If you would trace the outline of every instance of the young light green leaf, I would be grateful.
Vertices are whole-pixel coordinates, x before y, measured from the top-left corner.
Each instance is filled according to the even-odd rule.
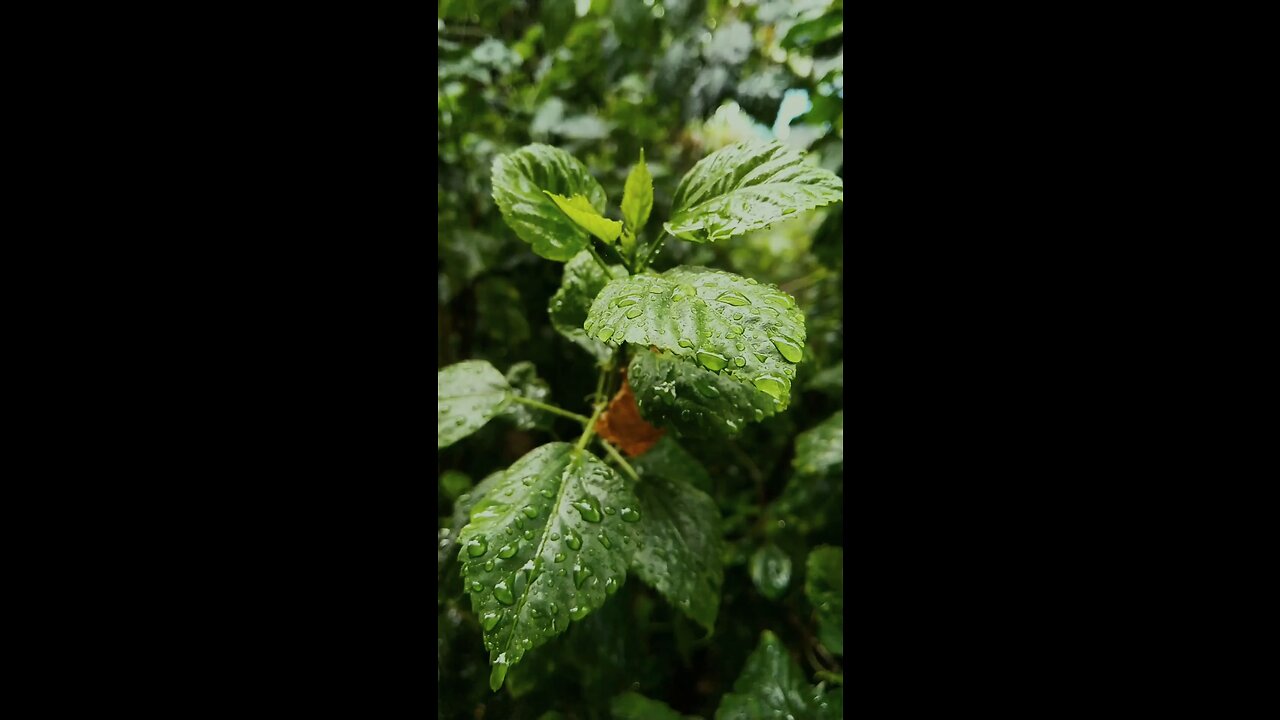
[[[637,275],[611,281],[593,301],[583,328],[597,339],[617,345],[626,342],[665,349],[708,370],[728,376],[772,396],[780,410],[788,405],[795,364],[802,360],[805,337],[804,315],[797,309],[793,298],[777,288],[719,270],[682,266],[658,275]]]
[[[706,472],[691,456],[687,458],[691,466],[687,471],[665,462],[648,460],[652,452],[639,457],[634,466],[642,479],[635,487],[643,518],[643,547],[637,550],[631,566],[642,580],[659,591],[668,601],[704,627],[709,634],[714,630],[723,579],[722,555],[719,508],[712,498],[691,484],[697,474]]]
[[[504,377],[489,362],[473,360],[454,364],[438,371],[438,448],[446,447],[474,432],[484,425],[500,411],[508,400],[510,389]]]
[[[805,163],[803,156],[776,141],[762,142],[752,141],[723,148],[698,162],[680,182],[674,200],[674,212],[664,228],[672,235],[690,241],[700,243],[725,239],[764,227],[800,212],[843,200],[843,181],[831,172]]]
[[[561,286],[549,301],[548,312],[552,324],[561,335],[590,352],[599,360],[606,360],[612,353],[611,348],[589,336],[583,328],[591,302],[608,283],[609,278],[587,250],[583,250],[565,265]],[[612,278],[621,278],[629,275],[622,265],[612,265]]]
[[[796,720],[833,720],[843,717],[843,691],[826,692],[823,686],[809,686],[800,668],[774,634],[767,630],[762,633],[761,640],[755,651],[749,656],[745,667],[734,684],[733,691],[723,696],[714,720],[758,720],[762,718],[781,718],[792,717]]]
[[[843,410],[836,412],[829,418],[813,428],[797,435],[796,454],[792,465],[798,472],[808,475],[822,475],[840,471],[843,466]]]
[[[649,219],[653,203],[653,189],[652,178],[645,163],[643,149],[641,149],[639,161],[632,168],[626,181],[621,206],[624,222],[633,237],[639,234]]]
[[[610,712],[613,720],[699,720],[694,716],[684,716],[670,708],[666,703],[646,697],[637,693],[629,692],[614,698],[610,706]]]
[[[568,217],[544,191],[552,192],[564,196],[583,195],[591,207],[601,213],[605,207],[605,194],[598,182],[579,161],[563,150],[546,145],[530,144],[512,153],[495,157],[492,168],[493,197],[504,219],[520,239],[530,244],[535,253],[550,260],[567,261],[587,246],[590,237]]]
[[[567,443],[552,443],[536,448],[507,469],[498,485],[471,509],[471,521],[459,535],[459,554],[465,584],[483,631],[492,666],[490,686],[495,692],[503,683],[507,668],[519,662],[527,650],[540,646],[600,606],[626,579],[626,570],[634,551],[638,500],[619,476],[594,456]]]
[[[584,196],[578,195],[568,198],[547,191],[543,191],[567,217],[580,227],[605,242],[610,243],[617,239],[622,230],[623,222],[610,220],[602,216]]]
[[[805,593],[816,610],[819,623],[819,639],[826,648],[836,654],[843,655],[843,549],[839,547],[821,546],[810,551],[806,566]]]
[[[649,423],[674,430],[682,437],[697,438],[717,438],[735,435],[748,424],[776,414],[779,407],[774,398],[732,377],[712,372],[668,352],[637,351],[628,369],[628,378],[642,415]]]
[[[513,364],[507,372],[506,379],[514,395],[545,403],[550,396],[550,388],[546,381],[538,377],[536,367],[530,362],[525,361]],[[548,429],[551,425],[553,418],[551,414],[523,403],[513,401],[507,404],[501,414],[511,419],[522,430],[540,429]]]
[[[774,600],[780,599],[785,593],[791,580],[792,564],[790,557],[776,545],[769,543],[758,549],[753,555],[750,562],[750,574],[754,584],[764,596]]]

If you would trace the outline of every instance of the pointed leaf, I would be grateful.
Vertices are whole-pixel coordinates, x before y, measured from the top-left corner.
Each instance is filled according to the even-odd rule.
[[[691,457],[688,471],[668,463],[647,461],[651,453],[639,457],[634,466],[642,480],[635,485],[643,520],[644,546],[637,550],[631,566],[642,580],[659,591],[668,601],[704,627],[710,633],[714,630],[723,579],[722,552],[719,509],[713,498],[691,485],[699,471],[705,475],[705,470]]]
[[[792,571],[792,562],[790,557],[776,545],[769,543],[758,549],[753,555],[750,562],[750,574],[754,584],[764,596],[774,600],[780,599],[786,592],[790,582]]]
[[[820,546],[810,552],[806,566],[805,593],[816,610],[819,624],[818,638],[826,648],[836,654],[843,655],[843,549],[838,547]]]
[[[544,191],[564,214],[578,226],[605,242],[610,243],[616,240],[622,229],[622,222],[606,219],[590,203],[583,195],[575,195],[570,199],[551,192]]]
[[[621,206],[624,221],[632,236],[638,235],[649,219],[653,203],[653,188],[652,179],[644,159],[644,153],[642,148],[639,161],[632,168],[626,181]]]
[[[673,429],[684,438],[717,438],[735,435],[749,423],[774,415],[780,407],[772,397],[730,376],[714,373],[684,359],[667,352],[658,353],[643,351],[636,353],[628,369],[628,380],[635,394],[642,416],[652,424]]]
[[[820,424],[798,435],[796,442],[796,454],[792,464],[798,472],[808,475],[821,475],[837,472],[843,469],[843,413],[842,409]]]
[[[774,634],[766,629],[756,650],[750,655],[744,668],[734,684],[733,692],[723,696],[714,720],[753,720],[792,717],[796,720],[824,720],[842,717],[843,692],[825,692],[822,686],[814,687],[809,685],[801,669]]]
[[[586,247],[589,241],[587,233],[569,219],[543,191],[553,192],[564,196],[583,195],[595,210],[602,212],[605,207],[605,192],[583,164],[564,151],[547,145],[531,144],[509,154],[495,157],[492,168],[493,197],[504,219],[520,239],[531,245],[535,253],[550,260],[567,261]]]
[[[499,412],[508,400],[510,389],[504,377],[488,362],[475,360],[457,363],[438,371],[438,448],[446,447],[478,430]]]
[[[730,146],[713,153],[697,163],[681,181],[675,194],[672,217],[664,226],[672,236],[698,243],[725,239],[764,227],[799,212],[843,200],[843,181],[831,172],[805,163],[803,156],[776,141],[765,142],[751,141]]]
[[[599,360],[604,360],[611,356],[612,349],[587,334],[583,327],[591,302],[607,284],[609,278],[587,250],[583,250],[566,264],[560,289],[552,296],[548,308],[551,323],[560,334],[592,353]],[[628,273],[621,265],[612,265],[611,269],[615,278],[627,277]]]
[[[630,692],[614,698],[609,709],[613,720],[692,720],[691,716],[684,716],[669,707],[666,703],[646,697],[637,693]]]
[[[583,328],[599,340],[618,345],[624,342],[655,346],[766,393],[775,399],[779,410],[787,407],[795,364],[802,360],[805,337],[804,315],[796,308],[794,299],[773,285],[765,285],[727,272],[683,265],[659,275],[637,275],[611,281],[594,300]]]
[[[495,692],[502,684],[508,667],[519,662],[526,652],[565,631],[572,620],[580,620],[598,607],[624,582],[635,544],[629,540],[637,531],[631,519],[638,504],[634,494],[612,470],[594,456],[567,443],[550,443],[528,453],[505,472],[498,486],[471,509],[471,521],[459,536],[459,553],[465,585],[484,632],[484,640],[493,665],[490,683]]]

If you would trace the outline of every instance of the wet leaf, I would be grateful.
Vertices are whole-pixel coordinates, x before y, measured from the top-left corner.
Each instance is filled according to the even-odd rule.
[[[843,717],[843,690],[827,692],[822,685],[815,687],[808,685],[801,669],[774,634],[767,630],[762,633],[760,643],[748,659],[731,692],[723,696],[714,720],[759,720],[763,718],[793,718],[797,720],[835,720]]]
[[[567,261],[586,247],[589,240],[588,234],[564,214],[544,191],[566,196],[582,195],[596,212],[604,212],[606,199],[605,192],[583,164],[562,149],[532,143],[512,153],[495,157],[492,168],[493,197],[507,225],[540,256],[555,261]]]
[[[549,303],[548,310],[553,327],[562,335],[589,352],[599,360],[606,360],[612,353],[611,348],[588,335],[583,326],[592,301],[604,287],[609,279],[604,271],[587,250],[583,250],[565,265],[561,287],[552,297]],[[620,265],[612,265],[611,269],[614,278],[627,277],[627,271]]]
[[[438,448],[446,447],[478,430],[497,414],[508,400],[509,387],[504,377],[488,362],[473,360],[454,364],[438,371]]]
[[[806,566],[805,593],[817,614],[819,625],[818,638],[826,648],[835,654],[843,655],[843,549],[838,547],[820,546],[810,552]]]

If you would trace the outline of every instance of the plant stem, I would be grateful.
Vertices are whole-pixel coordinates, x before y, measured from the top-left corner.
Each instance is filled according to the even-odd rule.
[[[612,277],[609,267],[594,247],[589,241],[587,248],[593,257],[604,271],[607,279]]]
[[[572,419],[584,424],[589,421],[587,417],[579,414],[575,413],[531,399],[518,396],[511,396],[517,402]]]
[[[634,481],[639,482],[640,478],[634,469],[609,442],[599,437],[601,446],[602,444],[606,451]]]
[[[587,425],[582,435],[575,446],[578,451],[583,450],[593,435],[597,419],[606,407],[606,403],[598,403],[595,407],[594,413],[588,421]]]
[[[667,235],[664,231],[652,244],[649,248],[643,262],[636,267],[636,273],[640,272],[647,268],[659,249],[664,243]]]

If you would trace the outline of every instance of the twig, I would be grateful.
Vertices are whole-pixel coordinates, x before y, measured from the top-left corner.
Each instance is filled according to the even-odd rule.
[[[581,423],[586,423],[590,420],[585,416],[575,413],[531,399],[520,396],[511,396],[514,401],[534,407],[575,420]]]

